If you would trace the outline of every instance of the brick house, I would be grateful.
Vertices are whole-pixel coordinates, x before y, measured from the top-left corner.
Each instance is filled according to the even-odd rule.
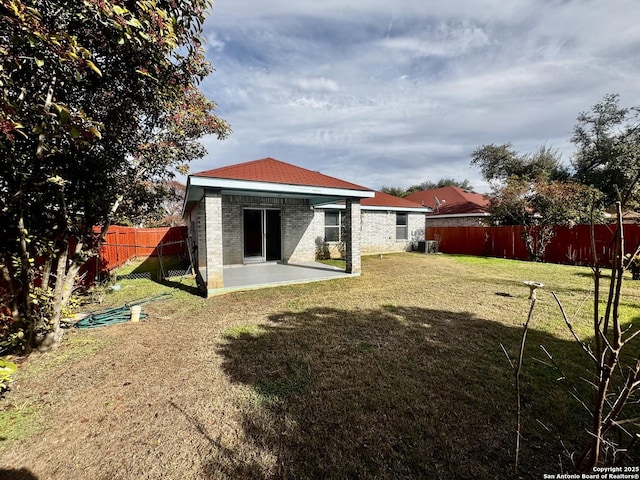
[[[361,254],[373,254],[409,251],[415,248],[418,242],[424,240],[425,214],[431,210],[411,201],[381,192],[376,190],[374,198],[366,198],[361,201]],[[322,251],[321,256],[328,256],[334,258],[342,256],[340,240],[333,225],[340,222],[340,216],[346,207],[342,204],[329,204],[316,206],[316,221],[318,248]]]
[[[490,215],[488,198],[482,194],[472,192],[453,186],[448,186],[439,188],[420,191],[407,196],[406,199],[427,207],[432,210],[425,215],[426,227],[436,226],[440,227],[459,226],[484,226],[488,223]]]
[[[359,275],[361,267],[361,253],[375,253],[410,249],[412,242],[424,239],[424,214],[428,209],[408,201],[376,192],[368,188],[270,158],[266,158],[192,174],[188,177],[184,211],[191,241],[195,248],[195,259],[201,288],[209,295],[224,288],[224,267],[267,262],[297,263],[312,262],[325,251],[335,256],[340,249],[346,261],[346,273]],[[370,218],[378,222],[375,226]]]

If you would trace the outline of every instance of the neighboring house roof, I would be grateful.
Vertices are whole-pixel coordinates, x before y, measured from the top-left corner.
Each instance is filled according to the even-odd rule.
[[[389,208],[399,210],[415,210],[417,209],[421,211],[427,212],[431,209],[420,204],[410,200],[385,193],[376,190],[374,198],[366,198],[361,200],[361,204],[362,208],[372,207]]]
[[[632,211],[627,211],[622,214],[623,223],[628,224],[633,224],[640,223],[640,213]],[[609,220],[615,222],[617,215],[615,214],[605,212],[604,217]]]
[[[202,177],[259,182],[293,185],[310,186],[356,190],[369,191],[369,188],[348,182],[313,171],[309,170],[268,157],[261,159],[223,167],[192,174],[193,177]]]
[[[424,213],[431,212],[430,208],[406,199],[375,190],[375,196],[372,198],[363,198],[361,201],[361,208],[364,210],[384,210],[407,211],[412,211]],[[337,208],[344,208],[344,203],[342,202],[336,204],[327,204],[318,206],[318,208],[334,209]]]
[[[489,201],[487,197],[481,194],[464,190],[458,187],[450,186],[420,191],[406,197],[406,199],[431,207],[433,211],[427,214],[433,216],[443,216],[447,215],[466,216],[488,215]]]

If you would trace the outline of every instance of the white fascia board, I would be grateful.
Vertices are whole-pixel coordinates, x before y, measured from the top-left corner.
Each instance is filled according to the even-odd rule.
[[[453,218],[476,217],[488,217],[492,215],[488,213],[470,213],[468,214],[459,214],[427,215],[426,217],[427,219],[434,218],[432,219]]]
[[[372,198],[376,195],[374,191],[312,186],[259,182],[243,180],[197,177],[192,176],[190,179],[190,185],[196,186],[235,190],[247,190],[280,193],[287,193],[317,196],[316,195],[336,196],[352,198]]]
[[[204,194],[203,188],[197,187],[192,187],[191,177],[187,177],[187,183],[185,191],[185,195],[182,208],[182,218],[184,218],[187,212],[189,204],[195,202],[200,201]]]
[[[425,213],[430,212],[430,208],[412,207],[399,207],[377,206],[365,206],[361,205],[361,210],[378,211],[393,211],[406,212]],[[344,209],[347,207],[343,204],[323,204],[321,205],[317,205],[313,208],[324,209]]]
[[[345,204],[334,204],[328,203],[330,204],[325,204],[315,205],[314,208],[317,209],[344,209],[346,208]]]
[[[427,208],[417,207],[401,207],[379,206],[362,206],[361,209],[364,210],[387,211],[411,212],[422,213],[427,213],[431,210]]]

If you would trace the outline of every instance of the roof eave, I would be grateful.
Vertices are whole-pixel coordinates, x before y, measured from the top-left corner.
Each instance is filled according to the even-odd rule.
[[[473,217],[488,217],[492,214],[484,212],[486,213],[472,213],[450,214],[440,214],[426,215],[426,218],[432,218],[437,219],[446,218],[450,218]]]
[[[203,196],[206,188],[214,188],[220,190],[223,195],[259,195],[279,197],[307,198],[312,205],[323,203],[332,203],[340,200],[370,198],[375,197],[375,191],[344,188],[288,184],[231,179],[189,176],[187,180],[187,187],[182,212],[183,217],[189,210],[189,205],[200,200]]]
[[[316,196],[324,196],[352,198],[371,198],[375,196],[375,191],[345,188],[290,184],[244,180],[236,179],[214,178],[190,176],[190,184],[193,186],[215,188],[226,190],[251,191],[273,193],[283,193],[298,194]]]
[[[399,211],[406,212],[427,213],[431,210],[427,207],[414,207],[392,206],[377,206],[361,205],[361,210],[384,211]],[[327,209],[346,209],[345,205],[343,204],[327,203],[329,204],[316,205],[316,208]]]

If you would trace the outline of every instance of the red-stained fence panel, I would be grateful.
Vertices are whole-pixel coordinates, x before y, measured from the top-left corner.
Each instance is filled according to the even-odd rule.
[[[511,259],[528,260],[528,255],[522,235],[523,226],[503,226],[499,227],[426,227],[425,238],[429,240],[437,240],[439,251],[445,253],[507,258]],[[591,241],[591,225],[579,225],[574,227],[555,227],[554,236],[545,253],[544,260],[551,263],[587,265],[593,264],[593,257]],[[601,263],[607,265],[610,247],[615,230],[615,225],[594,225],[596,253]],[[640,244],[640,225],[630,224],[624,225],[625,253],[633,253]]]
[[[119,226],[111,226],[108,231],[103,244],[100,249],[100,259],[101,269],[108,270],[119,267],[133,258],[156,256],[160,254],[165,255],[174,255],[186,252],[187,244],[187,226],[155,228],[139,228]]]

